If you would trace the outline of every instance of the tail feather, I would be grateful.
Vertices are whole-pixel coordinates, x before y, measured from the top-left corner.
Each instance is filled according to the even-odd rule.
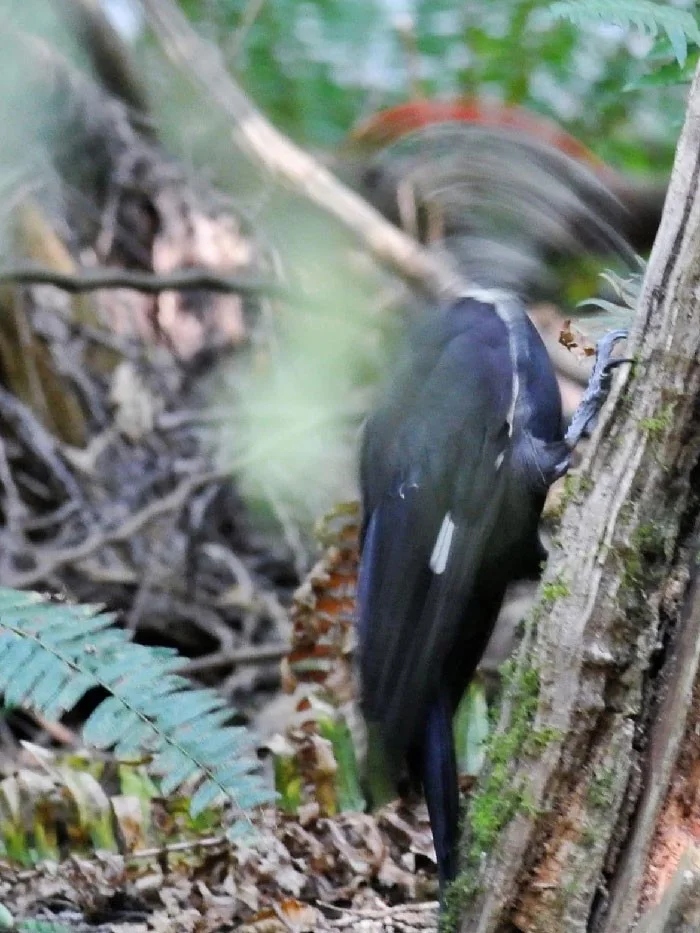
[[[428,808],[436,853],[441,892],[445,891],[445,886],[456,877],[458,865],[457,851],[459,820],[459,796],[451,708],[444,693],[431,708],[427,719],[424,743],[421,753],[421,781]]]

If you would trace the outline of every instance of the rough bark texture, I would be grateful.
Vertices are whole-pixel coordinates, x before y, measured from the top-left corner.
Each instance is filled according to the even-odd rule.
[[[659,236],[649,264],[631,344],[636,362],[625,384],[615,392],[564,517],[558,545],[552,550],[538,610],[531,620],[512,684],[506,723],[492,750],[492,767],[471,803],[464,843],[465,869],[454,890],[462,931],[598,931],[625,933],[637,916],[647,854],[668,782],[682,744],[698,660],[694,573],[698,526],[700,346],[700,82],[696,75]]]
[[[679,867],[667,889],[661,902],[643,918],[638,927],[638,933],[695,933],[700,927],[700,849],[693,847],[683,858]]]

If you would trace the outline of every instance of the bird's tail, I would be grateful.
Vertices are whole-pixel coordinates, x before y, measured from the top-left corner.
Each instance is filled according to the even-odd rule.
[[[452,729],[452,712],[446,697],[442,695],[437,698],[429,712],[423,747],[419,751],[421,758],[421,777],[432,829],[437,861],[441,893],[445,892],[445,886],[457,876],[457,847],[459,827],[459,794],[455,748]]]

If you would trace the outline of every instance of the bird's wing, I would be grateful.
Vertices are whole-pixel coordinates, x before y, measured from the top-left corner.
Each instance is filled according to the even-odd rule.
[[[386,744],[399,756],[415,740],[429,704],[438,689],[444,660],[455,640],[474,582],[474,578],[500,509],[508,466],[510,437],[508,416],[512,408],[513,378],[506,330],[493,310],[477,318],[477,326],[451,335],[420,388],[406,391],[405,405],[396,398],[367,424],[363,456],[363,481],[366,517],[359,590],[360,659],[364,706],[369,719],[381,722]]]

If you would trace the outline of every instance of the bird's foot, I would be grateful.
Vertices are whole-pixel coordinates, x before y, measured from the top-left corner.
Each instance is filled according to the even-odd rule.
[[[628,330],[620,329],[606,334],[596,345],[595,363],[585,392],[571,420],[565,439],[569,448],[573,449],[582,437],[590,436],[598,416],[609,394],[612,382],[612,372],[617,366],[633,361],[627,358],[612,358],[612,354],[618,342],[628,337]]]

